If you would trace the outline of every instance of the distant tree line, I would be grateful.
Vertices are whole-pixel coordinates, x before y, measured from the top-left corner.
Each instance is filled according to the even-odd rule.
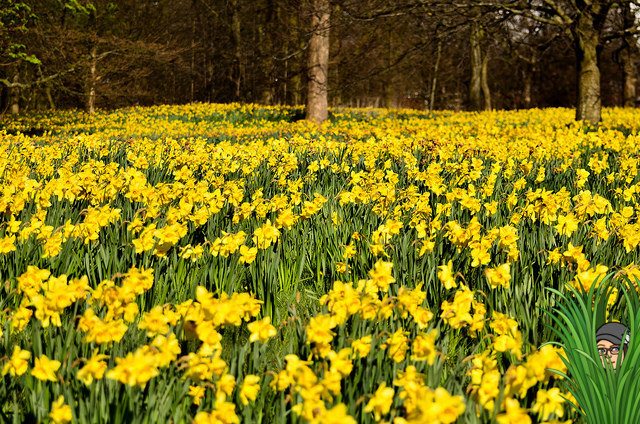
[[[253,102],[265,104],[307,105],[307,118],[320,122],[326,119],[326,106],[411,107],[421,109],[485,110],[559,106],[576,107],[576,118],[598,123],[601,105],[635,106],[638,68],[637,1],[603,0],[107,0],[0,0],[0,114],[56,108],[81,108],[91,112],[98,108],[192,102]]]

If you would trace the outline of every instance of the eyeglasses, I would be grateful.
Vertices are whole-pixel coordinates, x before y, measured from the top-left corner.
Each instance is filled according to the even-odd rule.
[[[610,355],[618,355],[620,351],[620,347],[618,346],[613,346],[609,348],[599,347],[598,349],[598,353],[602,356],[609,354]]]

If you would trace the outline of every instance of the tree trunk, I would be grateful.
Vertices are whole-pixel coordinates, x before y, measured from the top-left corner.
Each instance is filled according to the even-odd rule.
[[[388,108],[392,108],[397,107],[397,103],[395,101],[396,96],[393,84],[392,77],[389,77],[389,78],[386,84],[384,94],[384,107],[388,109]]]
[[[342,106],[342,100],[341,81],[339,71],[339,66],[335,66],[333,69],[333,76],[332,76],[336,90],[332,94],[331,99],[332,97],[332,105],[337,107]]]
[[[384,102],[385,108],[392,108],[397,106],[395,99],[394,74],[391,68],[393,61],[393,52],[392,48],[393,44],[393,32],[389,29],[387,32],[387,53],[385,82],[384,97]]]
[[[481,42],[481,31],[478,22],[473,22],[472,24],[470,40],[471,50],[471,78],[469,98],[472,110],[482,110],[483,106],[482,97],[482,69],[483,65],[482,61]]]
[[[436,60],[434,66],[432,81],[431,88],[429,103],[429,112],[432,112],[434,108],[436,88],[437,86],[437,78],[439,65],[441,57],[442,45],[442,40],[440,39],[438,40],[437,49]]]
[[[482,61],[481,80],[482,91],[484,100],[484,110],[492,110],[490,89],[488,83],[488,79],[487,72],[489,55],[486,52]]]
[[[536,64],[535,58],[532,58],[531,63],[524,68],[523,73],[523,83],[524,85],[523,90],[523,94],[524,108],[526,109],[531,108],[532,102],[532,92],[533,78],[536,71]]]
[[[47,83],[45,86],[45,94],[47,98],[49,104],[49,108],[52,110],[56,109],[55,103],[53,99],[51,87],[51,84]]]
[[[290,104],[288,96],[288,81],[289,77],[288,73],[289,69],[289,62],[287,58],[284,63],[284,70],[283,91],[283,103],[287,105],[289,105]]]
[[[19,91],[19,87],[15,86],[10,89],[9,99],[10,97],[11,113],[13,115],[18,115],[20,110],[19,105],[19,97],[20,99]],[[18,85],[19,81],[19,72],[15,72],[13,79],[13,83]]]
[[[634,57],[629,46],[625,46],[621,52],[620,58],[622,67],[623,77],[623,107],[634,107],[636,103],[636,95],[637,73]]]
[[[274,102],[274,88],[278,82],[274,77],[274,68],[271,53],[273,49],[271,45],[271,39],[268,34],[268,26],[262,24],[258,26],[258,48],[261,59],[262,83],[260,99],[261,103],[267,105],[272,105]]]
[[[241,32],[240,20],[237,0],[231,0],[230,5],[232,9],[232,36],[235,50],[234,54],[235,58],[236,70],[234,77],[235,89],[235,99],[240,101],[242,83],[244,76],[244,69],[242,57]]]
[[[594,29],[593,18],[585,13],[579,20],[575,37],[575,44],[577,61],[578,79],[578,98],[576,112],[576,120],[581,121],[586,121],[593,125],[597,125],[601,119],[601,88],[599,62],[599,55],[600,49],[598,32]]]
[[[90,115],[95,113],[96,83],[97,85],[97,47],[98,46],[94,45],[91,50],[91,59],[89,81],[89,86],[87,102],[87,109]]]
[[[527,70],[522,70],[523,84],[523,97],[524,109],[529,109],[531,104],[531,95],[532,81],[532,77],[531,73]],[[520,108],[519,103],[515,108]]]
[[[329,31],[330,9],[329,0],[313,0],[313,8],[311,20],[311,29],[312,33],[309,45],[308,66],[308,86],[306,119],[320,124],[328,118],[328,106],[327,91],[329,52]]]
[[[634,107],[636,102],[637,69],[635,60],[637,55],[637,43],[634,35],[625,35],[622,40],[622,48],[620,52],[620,62],[623,74],[623,107]],[[628,2],[624,3],[624,29],[632,29],[635,24],[635,17]]]
[[[303,85],[301,81],[301,76],[298,71],[291,79],[291,83],[292,87],[291,92],[292,101],[292,105],[297,106],[301,105],[303,101],[302,98]]]
[[[195,49],[196,45],[195,40],[195,26],[196,20],[194,19],[192,20],[191,37],[191,52],[190,75],[190,100],[193,104],[194,101],[195,83]],[[192,10],[194,7],[195,0],[192,4]]]
[[[51,84],[50,82],[46,82],[44,88],[44,92],[51,110],[55,110],[55,105],[52,94]],[[44,79],[44,75],[43,75],[41,67],[39,65],[38,70],[39,78]]]

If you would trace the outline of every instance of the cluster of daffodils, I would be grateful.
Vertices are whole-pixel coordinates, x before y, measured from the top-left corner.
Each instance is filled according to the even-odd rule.
[[[231,327],[238,327],[247,322],[251,342],[266,342],[277,333],[268,316],[261,320],[254,319],[260,312],[260,301],[247,293],[236,293],[217,297],[202,287],[196,288],[196,298],[176,305],[168,304],[154,307],[140,315],[136,297],[151,289],[154,281],[153,270],[134,267],[121,276],[120,285],[111,280],[102,281],[95,289],[89,288],[87,277],[67,283],[67,276],[54,277],[47,271],[29,265],[28,271],[18,277],[18,287],[23,296],[20,306],[8,319],[13,333],[20,334],[30,322],[43,328],[54,326],[74,326],[86,335],[82,341],[88,345],[98,345],[87,358],[73,358],[60,352],[56,355],[64,359],[66,372],[60,375],[61,361],[51,359],[43,354],[35,358],[32,367],[29,363],[33,353],[16,345],[2,366],[2,375],[21,376],[30,370],[30,375],[39,380],[61,383],[74,376],[87,387],[95,389],[95,383],[104,378],[117,381],[124,385],[143,388],[165,368],[174,367],[182,371],[182,380],[191,382],[189,393],[197,406],[209,386],[213,385],[216,396],[215,405],[226,423],[238,422],[233,403],[226,402],[226,396],[232,396],[237,377],[228,374],[229,366],[222,357],[222,335],[219,331]],[[135,327],[150,340],[123,357],[113,357],[108,351]],[[259,389],[259,376],[246,375],[239,391],[245,405],[254,400]],[[70,422],[71,412],[61,396],[52,407],[50,418],[57,423]],[[86,310],[74,324],[67,319],[63,325],[60,314],[75,303]],[[187,340],[197,340],[199,345],[197,350],[184,355],[180,343]],[[195,417],[198,423],[206,413],[202,413]]]
[[[575,402],[549,369],[565,372],[561,349],[541,345],[553,336],[550,317],[533,313],[539,300],[549,301],[547,287],[589,289],[611,273],[640,280],[640,188],[637,110],[605,108],[600,128],[587,128],[573,121],[573,111],[563,109],[473,114],[392,110],[337,110],[322,127],[291,119],[300,110],[284,107],[194,104],[130,109],[86,115],[73,111],[22,117],[3,124],[0,143],[0,367],[5,384],[0,386],[0,411],[18,421],[53,422],[119,420],[226,423],[288,420],[291,413],[304,422],[454,423],[472,419],[500,422],[569,422],[577,417],[569,405]],[[33,127],[50,129],[39,137],[19,133]],[[614,290],[607,301],[614,310],[621,296]],[[34,398],[34,386],[48,395]]]
[[[375,356],[375,348],[386,350],[386,361],[403,365],[406,369],[400,370],[391,381],[381,383],[366,403],[363,412],[372,414],[377,422],[390,414],[395,397],[402,402],[395,407],[396,423],[452,423],[465,411],[463,398],[459,395],[453,396],[443,387],[429,388],[424,375],[418,372],[416,366],[407,363],[421,363],[425,366],[434,364],[438,352],[436,348],[437,330],[429,327],[433,314],[424,304],[426,295],[420,286],[413,289],[400,287],[397,296],[390,296],[390,286],[396,281],[392,275],[392,263],[379,260],[368,274],[372,278],[359,280],[356,284],[336,281],[329,293],[321,298],[320,303],[326,305],[327,311],[311,318],[305,328],[306,342],[311,348],[311,355],[306,361],[295,355],[287,355],[286,365],[276,376],[270,385],[280,391],[292,391],[294,400],[292,410],[309,422],[327,423],[338,422],[357,422],[348,413],[347,404],[333,404],[335,397],[341,393],[344,384],[349,384],[351,377],[366,359]],[[336,339],[337,335],[352,325],[355,319],[372,329],[372,333],[346,343]],[[394,332],[383,332],[374,329],[385,322],[398,327]]]

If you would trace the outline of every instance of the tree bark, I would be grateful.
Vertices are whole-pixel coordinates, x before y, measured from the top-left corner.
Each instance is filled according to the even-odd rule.
[[[240,19],[237,0],[231,0],[230,5],[232,9],[232,21],[231,25],[234,48],[234,53],[236,65],[236,71],[234,76],[235,90],[235,96],[236,100],[240,100],[242,84],[244,77],[244,67],[242,57],[242,44]]]
[[[44,83],[44,92],[51,110],[55,110],[55,104],[53,99],[51,87],[51,83],[48,81]],[[43,80],[45,79],[43,74],[42,71],[41,67],[38,67],[38,71],[39,77],[42,81]]]
[[[471,55],[471,78],[469,98],[471,107],[472,109],[477,111],[482,110],[483,106],[482,95],[482,68],[481,35],[480,25],[476,22],[472,22],[470,39]]]
[[[393,83],[393,78],[391,75],[387,80],[384,93],[384,108],[392,108],[397,107],[395,90]]]
[[[393,61],[393,52],[392,48],[393,44],[393,33],[390,28],[387,32],[387,49],[386,72],[384,96],[384,102],[385,108],[390,108],[397,107],[397,103],[395,102],[395,98],[394,73],[391,68]]]
[[[11,112],[12,115],[18,115],[20,110],[19,105],[19,99],[20,97],[19,92],[20,88],[18,86],[14,86],[10,88],[10,92],[9,96],[10,98]],[[15,72],[13,79],[13,83],[18,85],[19,81],[19,72]]]
[[[258,47],[261,59],[261,69],[263,73],[263,78],[261,90],[260,100],[262,104],[269,105],[273,105],[274,96],[273,89],[277,81],[274,81],[274,68],[271,54],[272,48],[271,43],[271,39],[267,34],[267,30],[264,25],[260,24],[258,27]]]
[[[301,80],[301,75],[298,71],[291,79],[291,84],[292,86],[291,91],[292,105],[297,106],[301,105],[303,101],[302,97],[304,93],[302,92],[304,91],[303,84]]]
[[[635,107],[636,103],[637,68],[636,66],[637,48],[637,43],[634,36],[630,35],[625,35],[622,40],[622,47],[620,53],[620,63],[623,75],[623,107]],[[629,3],[625,3],[623,13],[624,25],[624,29],[632,29],[635,25],[635,17]]]
[[[442,40],[440,39],[438,40],[437,49],[436,60],[434,66],[432,82],[429,103],[429,112],[432,112],[434,108],[436,88],[437,86],[437,78],[439,65],[441,57],[442,45]]]
[[[522,71],[523,83],[523,97],[524,109],[529,109],[531,104],[532,74],[527,70]],[[521,108],[518,103],[515,108]]]
[[[531,108],[532,102],[532,94],[533,78],[537,70],[537,59],[532,55],[531,59],[524,68],[522,72],[523,74],[523,94],[524,108],[526,109]]]
[[[631,57],[628,57],[625,61],[623,72],[623,82],[624,86],[623,97],[623,107],[635,107],[637,94],[636,93],[637,76],[635,63]]]
[[[307,70],[308,74],[308,86],[306,119],[314,122],[320,124],[328,118],[328,103],[327,92],[329,52],[329,34],[330,6],[328,0],[313,0],[313,9],[311,19],[311,37],[309,46]]]
[[[334,65],[333,69],[333,73],[332,80],[336,88],[331,97],[333,106],[342,106],[342,101],[341,80],[341,76],[339,72],[339,67]]]
[[[578,74],[578,98],[576,112],[576,120],[581,121],[586,121],[593,125],[597,125],[601,119],[601,87],[599,61],[599,34],[594,28],[592,17],[585,13],[579,20],[575,37]]]
[[[484,110],[488,110],[492,110],[490,89],[488,83],[488,79],[487,72],[489,56],[486,52],[482,60],[481,79],[481,83],[484,102]]]
[[[87,109],[90,115],[95,113],[96,84],[97,86],[97,47],[95,44],[91,49],[91,61],[90,65],[89,86],[87,101]]]
[[[49,102],[49,107],[52,111],[56,109],[55,103],[53,99],[51,87],[51,84],[47,83],[45,86],[45,94],[47,98],[48,104]]]
[[[634,107],[636,103],[636,96],[637,72],[634,58],[630,48],[625,46],[621,52],[620,58],[623,75],[623,107]]]
[[[194,19],[192,20],[191,35],[191,53],[190,76],[190,100],[193,104],[194,101],[195,83],[195,49],[196,45],[195,40],[195,28],[196,20]],[[192,10],[195,5],[195,0],[192,3]]]

